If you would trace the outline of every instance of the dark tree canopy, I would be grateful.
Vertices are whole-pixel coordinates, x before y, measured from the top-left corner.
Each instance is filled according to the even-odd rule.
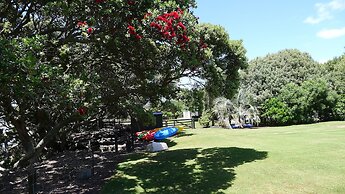
[[[70,132],[94,119],[108,115],[112,117],[124,117],[139,115],[144,104],[157,101],[175,94],[176,84],[181,77],[197,76],[208,80],[209,89],[216,93],[217,89],[227,95],[232,95],[238,78],[237,70],[246,65],[245,51],[240,41],[231,41],[222,27],[209,25],[198,25],[197,19],[190,10],[195,6],[195,1],[191,0],[182,1],[178,0],[136,1],[119,0],[33,1],[17,1],[8,0],[0,2],[0,53],[1,57],[0,113],[11,133],[15,134],[14,138],[21,143],[17,150],[19,154],[24,154],[17,164],[33,163],[37,157],[51,142],[64,140]]]

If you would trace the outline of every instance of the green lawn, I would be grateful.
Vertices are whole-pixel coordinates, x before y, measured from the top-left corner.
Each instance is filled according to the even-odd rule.
[[[206,129],[187,129],[184,134],[171,138],[168,142],[170,151],[150,154],[134,154],[129,156],[128,160],[121,163],[117,166],[117,172],[103,188],[102,193],[231,193],[333,193],[345,193],[345,122],[327,122],[317,124],[280,127],[235,130],[210,128]]]

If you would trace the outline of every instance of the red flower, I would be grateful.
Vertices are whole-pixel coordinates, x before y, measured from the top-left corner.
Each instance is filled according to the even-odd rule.
[[[174,11],[170,13],[170,17],[171,16],[175,19],[179,19],[180,16],[179,16],[178,12]]]
[[[143,37],[141,36],[137,34],[136,33],[136,38],[139,40]]]
[[[170,26],[165,26],[164,29],[164,31],[168,31],[173,28]]]
[[[90,26],[87,30],[87,33],[90,34],[93,32],[93,28],[91,27]]]
[[[165,38],[169,38],[169,32],[166,31],[162,33]]]
[[[178,27],[182,28],[183,30],[187,30],[186,29],[185,25],[181,22],[179,22],[178,25]]]
[[[84,107],[79,107],[77,110],[78,113],[83,116],[84,115],[86,114],[86,108]]]
[[[178,13],[183,14],[184,13],[183,10],[182,11],[179,7],[177,10]]]
[[[151,16],[153,14],[151,13],[147,13],[144,15],[144,19],[145,19]]]
[[[155,19],[157,20],[167,22],[167,19],[166,18],[162,16],[159,16]]]
[[[156,27],[157,23],[153,22],[151,22],[150,25],[150,27]]]
[[[95,0],[96,3],[101,3],[105,1],[106,0]]]
[[[136,34],[135,29],[133,26],[129,25],[128,28],[130,34],[135,35]]]
[[[133,26],[129,25],[128,28],[130,31],[135,31],[135,28]]]
[[[158,29],[161,30],[162,26],[157,23],[153,22],[151,22],[150,25],[150,27],[153,27]]]
[[[136,3],[132,0],[128,0],[127,3],[130,5],[134,5]]]
[[[87,23],[86,21],[78,21],[77,25],[78,27],[82,27],[88,24]]]
[[[185,35],[182,36],[182,37],[185,42],[189,42],[190,41],[189,37],[188,37]]]

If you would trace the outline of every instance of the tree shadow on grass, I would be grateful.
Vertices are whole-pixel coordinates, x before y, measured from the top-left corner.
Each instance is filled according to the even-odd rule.
[[[176,133],[175,138],[184,137],[189,137],[195,135],[191,133],[181,132],[177,134]]]
[[[166,143],[169,148],[176,146],[178,144],[176,142],[170,139],[163,139],[165,140],[157,141],[155,142],[162,142]]]
[[[267,156],[267,152],[262,152],[250,149],[232,147],[230,148],[189,149],[184,149],[164,152],[150,155],[143,155],[142,159],[120,163],[117,167],[117,172],[102,189],[102,193],[175,193],[210,193],[214,192],[219,193],[223,193],[220,189],[226,189],[232,186],[234,180],[236,175],[234,168],[245,163],[252,162],[256,160],[264,160]]]

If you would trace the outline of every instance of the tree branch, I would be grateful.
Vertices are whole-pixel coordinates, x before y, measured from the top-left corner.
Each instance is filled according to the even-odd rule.
[[[38,157],[42,151],[45,146],[54,138],[59,131],[60,129],[73,122],[75,122],[79,120],[79,116],[75,115],[72,115],[72,116],[68,118],[61,122],[48,132],[44,138],[40,140],[36,147],[35,146],[34,151],[24,156],[14,164],[14,168],[17,168],[23,166],[29,160],[35,157]],[[78,125],[80,126],[85,124],[85,122],[83,122]]]

